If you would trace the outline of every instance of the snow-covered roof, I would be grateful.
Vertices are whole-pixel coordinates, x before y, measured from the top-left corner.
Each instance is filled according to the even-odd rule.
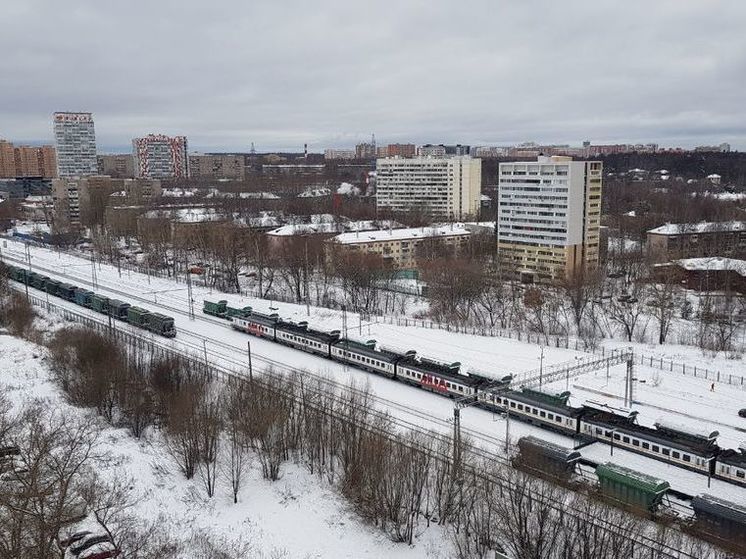
[[[685,224],[668,224],[649,230],[648,233],[667,235],[671,235],[713,232],[736,231],[746,230],[746,222],[738,221],[730,221],[728,222],[705,222]]]
[[[711,179],[717,179],[721,178],[721,175],[713,173],[713,174],[708,175],[706,178]]]
[[[299,198],[304,198],[323,197],[331,195],[331,189],[324,187],[318,188],[309,189],[305,191],[298,195]]]
[[[681,259],[674,262],[686,270],[691,271],[732,271],[746,278],[746,261],[737,259],[718,257],[705,257],[703,258],[697,258]]]
[[[286,236],[310,234],[322,234],[352,232],[371,231],[390,225],[395,226],[400,224],[393,222],[368,220],[356,221],[345,221],[318,221],[311,223],[288,224],[277,228],[266,233],[271,236]]]
[[[436,225],[436,226],[416,228],[382,229],[360,233],[355,232],[340,234],[333,238],[333,241],[343,244],[351,244],[366,243],[380,241],[404,240],[445,236],[467,236],[471,234],[461,222],[456,224]]]

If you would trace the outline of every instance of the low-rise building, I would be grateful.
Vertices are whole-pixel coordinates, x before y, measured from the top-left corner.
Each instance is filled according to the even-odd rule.
[[[442,252],[457,253],[467,245],[472,233],[462,224],[448,224],[436,226],[417,228],[406,228],[366,231],[360,231],[344,233],[331,238],[326,243],[327,254],[330,258],[336,253],[342,251],[357,253],[377,254],[390,263],[393,267],[401,269],[416,269],[418,258],[422,257],[423,253],[431,249]]]
[[[132,154],[105,154],[97,156],[98,170],[100,175],[107,175],[116,178],[133,178],[135,175],[135,161]]]
[[[746,222],[740,221],[731,221],[727,222],[706,222],[682,224],[666,224],[647,231],[647,248],[648,254],[655,262],[666,262],[677,259],[718,256],[725,257],[736,257],[746,254]]]
[[[190,175],[193,178],[206,177],[204,178],[224,179],[243,180],[245,177],[245,158],[243,155],[227,154],[194,154],[188,156]]]
[[[732,291],[746,295],[746,260],[718,257],[705,257],[703,258],[692,258],[676,260],[670,263],[656,265],[656,275],[659,280],[670,280],[672,275],[677,281],[681,281],[686,288],[700,292],[713,291]]]

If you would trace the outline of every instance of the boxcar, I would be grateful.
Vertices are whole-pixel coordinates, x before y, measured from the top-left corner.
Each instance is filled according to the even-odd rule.
[[[167,337],[175,337],[176,332],[173,318],[159,313],[149,313],[147,316],[148,321],[147,325],[147,329],[157,334]]]
[[[227,301],[223,300],[218,301],[217,303],[205,300],[204,299],[203,313],[210,315],[215,316],[222,318],[226,318]]]
[[[109,310],[109,298],[101,295],[93,294],[91,298],[91,308],[96,311],[101,313],[108,314]]]
[[[88,308],[92,308],[92,301],[94,294],[94,292],[83,289],[77,289],[75,292],[75,303]]]

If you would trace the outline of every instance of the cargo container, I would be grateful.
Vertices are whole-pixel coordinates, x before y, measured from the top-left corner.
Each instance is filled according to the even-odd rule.
[[[92,308],[92,299],[95,294],[91,291],[80,289],[75,290],[75,297],[74,299],[76,304],[89,308]]]
[[[101,313],[108,314],[109,310],[109,298],[101,295],[93,294],[91,297],[91,303],[90,307],[94,310]]]
[[[128,306],[128,308],[126,311],[126,318],[127,322],[135,326],[146,328],[148,327],[150,311],[139,307],[132,306]]]
[[[174,324],[174,320],[172,317],[158,313],[149,313],[147,316],[148,321],[147,326],[148,330],[160,335],[168,337],[175,337],[176,333]]]
[[[128,321],[128,311],[131,306],[127,303],[123,302],[119,300],[108,300],[108,314],[113,317],[120,320]]]

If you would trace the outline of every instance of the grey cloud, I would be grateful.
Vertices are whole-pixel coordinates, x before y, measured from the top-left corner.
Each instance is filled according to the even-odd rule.
[[[594,1],[569,0],[429,2],[417,0],[354,2],[337,0],[254,2],[227,0],[212,2],[132,0],[124,4],[83,0],[71,4],[45,0],[27,0],[4,7],[0,45],[9,56],[0,58],[0,135],[17,140],[48,140],[51,135],[50,114],[56,110],[93,110],[100,145],[127,147],[132,137],[150,132],[188,135],[193,149],[246,149],[253,140],[260,149],[299,148],[306,141],[313,148],[352,144],[374,132],[381,141],[500,143],[527,140],[576,143],[587,138],[597,141],[656,141],[680,146],[725,141],[746,149],[746,111],[741,100],[746,80],[746,39],[740,27],[746,19],[745,3],[725,0]]]

